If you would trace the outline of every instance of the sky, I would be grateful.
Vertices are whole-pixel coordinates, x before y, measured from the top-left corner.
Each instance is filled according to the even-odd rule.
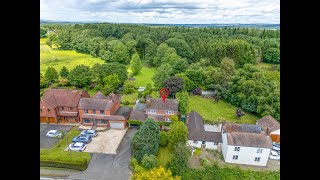
[[[40,0],[40,19],[43,20],[68,21],[94,21],[116,23],[145,23],[168,24],[200,24],[223,23],[238,23],[242,24],[249,23],[257,23],[280,24],[280,0]]]

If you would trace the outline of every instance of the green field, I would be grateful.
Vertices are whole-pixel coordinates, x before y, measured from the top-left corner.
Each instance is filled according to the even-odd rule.
[[[193,110],[199,113],[203,118],[205,122],[210,123],[214,123],[219,121],[224,120],[228,122],[235,122],[242,123],[255,124],[255,122],[259,118],[247,112],[244,113],[246,114],[239,119],[238,120],[235,116],[235,112],[237,107],[230,104],[222,100],[218,102],[214,102],[214,100],[206,98],[203,98],[199,96],[189,96],[189,111]]]
[[[137,87],[141,86],[146,87],[146,86],[149,82],[152,86],[153,84],[152,77],[153,77],[156,70],[155,68],[152,68],[144,66],[141,70],[137,75],[133,76],[136,80],[136,87]],[[128,70],[129,72],[131,71],[129,70]]]
[[[172,149],[170,148],[168,147],[170,146],[162,147],[160,145],[157,156],[158,161],[158,165],[163,166],[161,167],[165,167],[166,163],[167,163],[172,160]]]
[[[48,67],[51,66],[55,68],[58,72],[64,65],[69,71],[78,65],[83,64],[91,67],[92,66],[97,63],[101,64],[105,62],[99,58],[94,58],[90,56],[92,55],[77,53],[76,51],[72,50],[63,50],[53,49],[48,46],[45,42],[47,38],[41,38],[40,41],[40,72],[44,75],[45,72]]]

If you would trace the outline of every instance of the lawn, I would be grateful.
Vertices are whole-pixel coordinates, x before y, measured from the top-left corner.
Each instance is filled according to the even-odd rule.
[[[149,82],[152,86],[153,84],[152,77],[153,77],[156,70],[155,68],[152,68],[144,66],[141,70],[137,75],[133,76],[136,80],[136,87],[137,87],[141,86],[146,87]],[[129,72],[131,71],[129,70],[128,70]]]
[[[77,130],[77,127],[74,127],[51,149],[40,149],[40,166],[45,167],[50,167],[63,168],[81,170],[85,170],[90,160],[90,153],[82,152],[64,151],[68,145],[72,142],[72,138],[80,134],[80,131]]]
[[[48,67],[51,66],[53,67],[59,72],[62,67],[64,66],[69,70],[73,69],[74,67],[78,65],[83,64],[90,67],[97,63],[101,64],[105,62],[99,58],[94,58],[90,56],[92,55],[77,53],[76,51],[72,50],[64,50],[52,49],[45,43],[46,39],[41,37],[40,42],[40,72],[44,75],[45,72]]]
[[[124,94],[121,98],[121,102],[129,101],[127,102],[131,103],[135,103],[136,98],[138,97],[138,93],[133,93],[131,94]],[[134,106],[130,104],[130,105],[127,106],[132,106],[132,107]]]
[[[244,116],[243,116],[238,120],[235,116],[235,112],[237,107],[230,104],[222,100],[218,102],[214,102],[214,100],[206,98],[202,98],[201,96],[189,96],[189,111],[193,110],[199,113],[203,118],[206,123],[214,123],[219,121],[224,120],[228,122],[235,122],[240,123],[255,124],[255,122],[259,118],[255,116],[247,112],[246,111]]]
[[[158,152],[157,156],[158,162],[159,165],[165,167],[166,163],[170,162],[172,159],[172,149],[168,147],[170,146],[168,146],[164,147],[160,146]]]

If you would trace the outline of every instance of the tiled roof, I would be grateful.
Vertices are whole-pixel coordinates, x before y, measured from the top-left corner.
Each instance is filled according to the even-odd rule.
[[[272,117],[273,116],[267,115],[269,116],[266,116],[258,120],[257,121],[257,125],[261,126],[266,132],[267,127],[268,128],[270,129],[270,132],[272,132],[280,129],[280,124],[277,120]]]
[[[132,112],[132,107],[126,106],[120,106],[117,111],[116,111],[114,115],[118,116],[122,116],[126,119],[128,119],[130,115],[131,110]]]
[[[78,112],[74,112],[64,111],[59,111],[59,115],[62,116],[77,116],[78,114]]]
[[[104,94],[99,91],[91,98],[100,99],[106,99],[107,98]]]
[[[244,124],[227,123],[226,123],[224,127],[224,129],[228,132],[239,132],[256,133],[261,133],[261,129],[260,127],[256,125]]]
[[[111,101],[110,103],[108,99],[100,99],[88,98],[84,98],[80,100],[78,108],[80,109],[84,109],[101,110],[110,110],[111,106],[112,108],[113,103]]]
[[[41,100],[45,102],[54,108],[58,106],[71,107],[78,107],[78,103],[81,98],[86,97],[90,97],[86,91],[75,90],[61,89],[47,89],[44,93],[42,98]]]
[[[122,116],[118,116],[110,115],[112,116],[107,115],[93,114],[84,114],[82,118],[96,119],[111,120],[124,120],[126,119]]]
[[[267,148],[271,149],[272,145],[272,142],[270,137],[263,133],[257,134],[259,133],[254,133],[236,132],[230,132],[232,133],[227,133],[227,137],[228,145],[238,146],[251,147],[263,148]]]
[[[130,115],[130,118],[128,119],[133,120],[137,120],[142,121],[144,122],[147,117],[147,114],[146,116],[145,112],[133,110]]]
[[[150,104],[146,103],[147,105],[146,109],[152,109],[163,110],[167,110],[178,111],[178,101],[174,99],[166,99],[166,100],[165,104],[161,98],[150,98]]]
[[[189,133],[188,135],[188,139],[191,140],[204,141],[213,142],[222,143],[222,141],[221,132],[213,132],[205,131],[203,122],[202,118],[197,112],[193,111],[190,113],[189,114],[189,122],[187,125]]]

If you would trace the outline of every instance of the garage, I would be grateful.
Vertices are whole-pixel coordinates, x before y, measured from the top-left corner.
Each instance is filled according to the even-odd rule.
[[[40,123],[47,123],[47,119],[44,117],[40,117]]]
[[[56,122],[55,118],[51,117],[48,117],[49,124],[50,123],[56,123]]]
[[[113,129],[124,129],[124,122],[111,122],[110,120],[110,128]]]

